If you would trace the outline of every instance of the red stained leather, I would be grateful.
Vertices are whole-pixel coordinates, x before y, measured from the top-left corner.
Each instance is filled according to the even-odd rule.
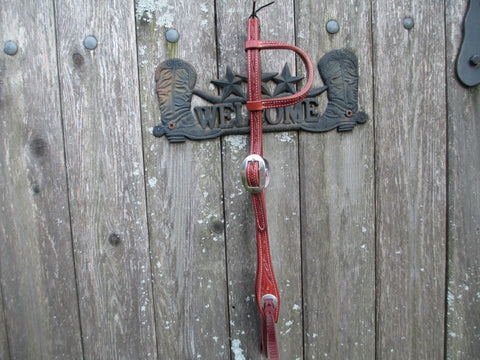
[[[293,105],[303,100],[306,96],[313,82],[314,73],[313,66],[307,54],[302,50],[292,45],[286,43],[273,41],[263,41],[259,39],[259,20],[255,16],[248,19],[247,32],[247,40],[245,44],[247,55],[248,89],[249,99],[247,103],[247,108],[250,112],[250,154],[255,154],[263,157],[262,128],[262,110]],[[275,330],[275,323],[278,322],[280,306],[280,296],[274,273],[271,259],[264,191],[252,195],[252,199],[255,217],[257,248],[257,263],[256,284],[255,288],[257,303],[262,320],[261,351],[272,360],[279,359],[278,345]],[[261,74],[260,51],[266,49],[285,49],[295,51],[300,57],[305,65],[307,73],[307,81],[305,86],[302,90],[295,94],[279,98],[267,99],[262,99],[261,88]],[[248,185],[252,187],[259,187],[259,169],[258,162],[251,162],[247,165],[246,174]],[[265,301],[262,308],[262,297],[267,294],[275,295],[279,303],[275,307],[271,299]]]

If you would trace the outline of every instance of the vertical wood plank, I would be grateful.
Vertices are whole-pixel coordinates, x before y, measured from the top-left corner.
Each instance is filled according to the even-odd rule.
[[[260,328],[260,322],[256,303],[254,282],[255,277],[256,255],[255,228],[251,226],[254,216],[250,199],[243,186],[240,177],[240,169],[242,161],[248,154],[248,135],[225,136],[222,141],[224,188],[225,226],[227,251],[229,310],[231,343],[230,344],[232,359],[240,358],[256,359],[260,357],[258,347]],[[244,46],[246,38],[246,19],[251,11],[251,3],[247,1],[217,2],[217,28],[219,76],[223,76],[228,65],[234,73],[246,76],[247,70]],[[244,86],[245,96],[249,96]]]
[[[370,115],[367,123],[355,127],[352,132],[340,133],[333,131],[322,134],[300,133],[300,166],[302,201],[302,244],[304,288],[305,358],[373,359],[375,350],[375,327],[374,323],[375,303],[375,223],[374,200],[373,107],[372,97],[373,93],[371,59],[372,53],[370,29],[370,2],[343,1],[337,2],[296,0],[297,44],[308,52],[315,64],[328,52],[336,49],[347,48],[354,52],[358,58],[359,72],[359,108]],[[326,23],[334,18],[341,28],[337,34],[329,35],[326,30]],[[326,95],[321,95],[318,113],[323,113],[326,106]],[[317,71],[314,87],[323,86]]]
[[[446,171],[446,120],[444,56],[445,52],[444,4],[437,1],[373,1],[373,14],[375,110],[377,249],[377,357],[382,358],[442,359],[444,354],[445,267]],[[409,31],[402,26],[405,17],[413,17],[414,27]]]
[[[448,129],[448,247],[447,337],[446,354],[447,359],[476,359],[480,353],[480,337],[478,336],[480,327],[480,243],[479,239],[480,219],[480,181],[478,176],[480,172],[480,87],[466,88],[461,86],[455,75],[456,58],[462,41],[463,20],[467,9],[468,1],[446,1],[447,79]]]
[[[271,165],[271,181],[266,191],[267,211],[272,260],[281,298],[280,320],[276,326],[281,359],[299,359],[303,357],[301,270],[299,181],[298,172],[298,135],[294,132],[287,133],[264,134],[264,155]],[[256,246],[253,211],[250,196],[243,187],[239,174],[242,161],[248,154],[248,136],[228,136],[223,140],[224,184],[230,309],[230,318],[232,345],[232,354],[236,356],[242,355],[249,359],[259,359],[260,319],[255,297]],[[237,73],[246,74],[246,55],[244,49],[247,21],[252,9],[252,1],[217,2],[217,7],[220,77],[228,65]],[[263,10],[258,14],[260,21],[262,39],[288,42],[294,44],[294,5],[292,0],[282,0]],[[291,72],[295,75],[295,56],[292,52],[264,51],[262,55],[262,71],[280,73],[287,63]]]
[[[3,298],[1,286],[0,287],[0,358],[2,359],[9,360],[10,358],[10,353],[8,343],[8,336],[7,332],[5,315],[3,302]]]
[[[0,189],[0,269],[3,300],[0,318],[5,320],[8,334],[8,345],[4,330],[5,323],[0,323],[0,357],[16,359],[80,359],[82,355],[69,214],[58,84],[53,3],[49,1],[30,1],[16,2],[2,1],[0,5],[0,32],[3,41],[14,40],[18,46],[18,53],[13,56],[0,52]]]
[[[229,354],[224,225],[222,190],[221,148],[219,139],[197,142],[188,140],[181,144],[170,144],[165,137],[156,139],[152,134],[152,128],[161,123],[161,114],[155,88],[154,78],[156,66],[171,57],[176,57],[190,63],[197,72],[196,90],[209,91],[209,81],[217,78],[214,1],[182,1],[156,2],[138,0],[136,4],[138,47],[145,158],[147,182],[148,212],[154,279],[154,297],[159,357],[163,359],[226,359]],[[180,36],[178,43],[167,43],[165,35],[169,28],[176,28]],[[193,96],[192,107],[206,104],[200,98]]]
[[[152,297],[152,292],[143,165],[142,143],[135,35],[135,18],[133,2],[115,1],[102,2],[92,1],[69,1],[57,0],[56,5],[57,33],[59,53],[66,154],[71,204],[72,223],[85,357],[89,359],[157,359]],[[82,43],[85,36],[94,35],[99,45],[93,50],[87,50]]]

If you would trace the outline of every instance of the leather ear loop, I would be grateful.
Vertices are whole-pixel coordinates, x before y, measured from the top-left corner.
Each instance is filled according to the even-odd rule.
[[[256,111],[274,108],[291,106],[303,100],[307,95],[313,83],[314,75],[314,67],[307,53],[301,49],[293,45],[287,43],[275,41],[251,40],[247,40],[245,44],[245,49],[246,51],[254,49],[263,50],[291,50],[298,54],[305,66],[307,75],[307,81],[303,89],[293,95],[277,98],[264,99],[251,101],[247,101],[247,109],[250,111]]]

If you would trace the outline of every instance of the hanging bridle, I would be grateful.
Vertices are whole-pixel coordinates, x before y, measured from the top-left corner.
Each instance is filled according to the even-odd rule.
[[[256,10],[254,1],[253,13],[248,19],[246,48],[247,56],[248,78],[248,95],[247,108],[250,113],[250,155],[245,158],[242,165],[242,181],[247,191],[251,192],[254,210],[257,246],[257,267],[255,293],[262,321],[261,340],[261,352],[272,360],[279,359],[279,355],[275,329],[275,323],[279,320],[280,298],[271,260],[267,224],[267,218],[264,188],[268,185],[268,163],[263,157],[262,128],[262,109],[267,109],[290,106],[302,101],[306,96],[313,82],[314,68],[307,54],[302,50],[292,45],[281,42],[260,40],[259,22],[257,15],[259,10],[273,3],[265,5]],[[262,80],[260,58],[260,50],[266,49],[285,49],[294,51],[300,56],[306,68],[307,80],[305,87],[296,94],[278,98],[262,99],[261,84]]]

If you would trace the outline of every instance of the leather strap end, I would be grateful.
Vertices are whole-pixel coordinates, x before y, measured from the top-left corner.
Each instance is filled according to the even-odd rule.
[[[260,350],[265,356],[271,360],[279,360],[279,354],[277,338],[276,334],[275,323],[273,315],[273,307],[271,303],[266,305],[264,316],[262,319],[262,328]]]

